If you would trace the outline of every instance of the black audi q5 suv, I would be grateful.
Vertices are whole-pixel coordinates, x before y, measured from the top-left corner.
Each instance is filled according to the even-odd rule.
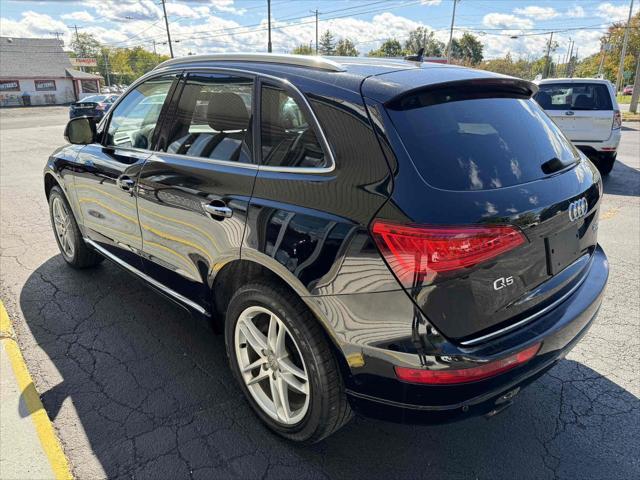
[[[510,405],[520,389],[552,367],[581,339],[596,316],[608,276],[607,258],[597,242],[598,213],[603,191],[599,171],[566,138],[532,98],[538,87],[524,80],[466,68],[402,60],[243,54],[194,56],[166,61],[131,86],[98,124],[89,117],[71,119],[64,134],[69,143],[51,154],[43,176],[54,232],[64,260],[75,269],[94,266],[106,257],[193,313],[206,317],[224,334],[231,370],[259,419],[288,440],[312,443],[344,426],[354,411],[399,422],[440,422],[477,415],[494,415]]]

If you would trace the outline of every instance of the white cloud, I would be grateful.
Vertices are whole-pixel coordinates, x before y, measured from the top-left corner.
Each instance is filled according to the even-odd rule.
[[[515,16],[515,15],[499,13],[491,13],[484,16],[482,22],[484,26],[491,28],[506,28],[515,29],[532,28],[534,24],[531,20]]]
[[[421,0],[420,4],[430,6],[434,6],[438,5],[442,3],[442,0]]]
[[[616,5],[607,2],[599,5],[596,9],[596,15],[605,19],[609,21],[626,21],[628,17],[629,12],[629,8],[628,4]],[[634,7],[634,12],[638,11],[640,7],[640,3],[636,3]]]
[[[514,13],[539,20],[548,20],[557,17],[559,14],[554,8],[550,7],[528,6],[524,8],[515,8]]]
[[[240,15],[242,15],[247,11],[243,8],[236,8],[234,5],[234,0],[210,0],[210,2],[216,10],[220,11]]]
[[[578,5],[571,7],[566,11],[565,16],[572,18],[580,18],[585,17],[586,14],[584,8]]]
[[[64,22],[54,19],[47,15],[38,13],[33,11],[27,11],[22,13],[22,17],[19,21],[6,18],[0,18],[0,33],[2,36],[19,37],[31,37],[52,38],[52,32],[61,32],[69,36],[70,32]]]
[[[85,11],[77,11],[66,14],[61,15],[60,18],[67,20],[74,20],[82,22],[90,22],[94,20],[94,18],[89,12]]]

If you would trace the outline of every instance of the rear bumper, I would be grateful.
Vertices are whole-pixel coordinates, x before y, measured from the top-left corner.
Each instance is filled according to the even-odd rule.
[[[599,141],[577,140],[571,142],[577,147],[582,150],[587,154],[588,151],[605,152],[611,152],[616,151],[621,139],[621,129],[613,129],[608,139],[604,141]]]
[[[537,355],[527,363],[501,375],[485,380],[465,384],[437,386],[405,383],[395,377],[392,364],[378,360],[375,368],[380,374],[370,372],[353,376],[347,391],[352,407],[361,414],[398,422],[417,423],[434,423],[445,422],[488,413],[507,406],[511,401],[511,396],[546,372],[567,354],[588,330],[595,318],[601,303],[608,276],[608,262],[601,248],[597,246],[585,281],[569,298],[553,310],[533,323],[504,336],[471,349],[449,346],[446,357],[427,357],[428,360],[440,365],[452,357],[471,358],[475,361],[492,360],[518,351],[540,341],[542,345]]]

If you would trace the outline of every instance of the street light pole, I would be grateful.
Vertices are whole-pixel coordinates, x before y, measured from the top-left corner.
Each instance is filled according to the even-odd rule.
[[[318,21],[318,9],[316,9],[315,12],[315,52],[317,56],[319,54],[318,37],[319,22]]]
[[[268,52],[271,53],[272,51],[271,30],[271,0],[267,0],[268,12]]]
[[[455,18],[456,8],[457,2],[460,0],[453,0],[453,9],[451,21],[449,43],[447,49],[447,63],[451,63],[452,45],[452,40]]]
[[[631,0],[629,10],[628,18],[627,23],[625,27],[625,31],[620,61],[619,69],[616,81],[616,93],[620,90],[622,82],[623,77],[624,65],[624,61],[626,54],[627,47],[631,20],[634,0]]]
[[[164,16],[165,23],[168,42],[170,53],[171,58],[174,58],[174,56],[171,39],[169,25],[166,12],[165,0],[161,0]]]

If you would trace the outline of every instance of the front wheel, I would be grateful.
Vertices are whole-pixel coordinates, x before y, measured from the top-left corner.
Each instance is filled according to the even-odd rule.
[[[227,310],[225,328],[227,352],[233,372],[254,411],[268,427],[283,437],[297,442],[314,443],[329,435],[344,425],[352,417],[337,364],[324,333],[313,316],[301,301],[286,289],[264,283],[253,283],[240,288],[234,295]]]
[[[64,259],[71,267],[80,269],[92,267],[100,263],[104,258],[92,250],[85,243],[71,209],[62,191],[57,185],[51,189],[49,196],[49,206],[51,221],[57,243],[61,254]]]

